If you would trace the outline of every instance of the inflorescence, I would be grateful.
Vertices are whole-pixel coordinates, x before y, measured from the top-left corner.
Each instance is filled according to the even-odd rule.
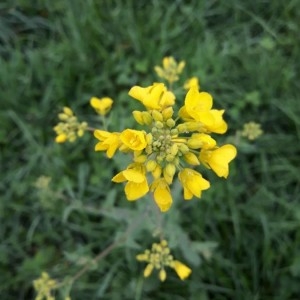
[[[219,147],[216,140],[211,137],[211,133],[224,134],[227,129],[227,125],[223,118],[224,110],[217,110],[212,108],[213,102],[212,96],[206,92],[199,92],[197,87],[191,86],[185,97],[184,104],[175,116],[175,95],[162,83],[156,83],[147,87],[134,86],[130,89],[129,95],[140,102],[145,108],[141,111],[133,111],[133,116],[137,123],[145,127],[145,130],[127,129],[121,132],[112,132],[101,130],[95,130],[94,135],[99,141],[95,147],[95,151],[105,151],[109,158],[113,157],[117,150],[127,153],[132,153],[133,160],[126,169],[120,172],[111,179],[115,183],[126,182],[125,193],[128,200],[133,201],[143,197],[149,192],[153,193],[154,200],[162,212],[168,211],[172,204],[171,186],[175,175],[178,171],[178,178],[183,187],[183,199],[190,200],[194,196],[200,198],[203,191],[210,187],[210,183],[194,168],[200,165],[212,170],[220,177],[228,178],[229,170],[229,164],[235,157],[237,152],[235,146],[228,144]]]

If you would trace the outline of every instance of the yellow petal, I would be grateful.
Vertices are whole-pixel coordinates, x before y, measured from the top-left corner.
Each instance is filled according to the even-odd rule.
[[[176,260],[172,263],[174,264],[174,268],[177,274],[180,278],[182,280],[186,279],[191,273],[192,271],[189,267],[179,261]]]
[[[192,192],[187,188],[183,187],[184,189],[184,193],[183,195],[185,200],[191,200],[193,197],[194,196]]]
[[[112,180],[114,182],[118,183],[126,181],[126,179],[123,174],[123,170],[122,172],[120,172],[113,177]]]
[[[227,130],[227,124],[224,120],[223,118],[224,110],[210,110],[210,113],[214,120],[212,124],[208,124],[208,123],[205,124],[208,131],[216,133],[221,134],[225,133]]]
[[[125,188],[125,192],[126,196],[129,201],[133,201],[138,199],[146,195],[149,190],[149,188],[148,184],[146,180],[142,181],[144,182],[138,183],[137,183],[130,181],[126,184]]]
[[[111,135],[111,133],[106,131],[100,130],[95,130],[94,132],[94,136],[101,141],[105,140],[107,138]]]
[[[136,100],[142,101],[142,100],[147,94],[147,89],[145,88],[143,88],[139,86],[135,86],[131,88],[128,94],[135,99],[138,99]]]
[[[125,178],[129,181],[136,182],[134,183],[139,183],[143,182],[146,178],[144,174],[143,174],[137,170],[131,169],[127,169],[122,172]]]

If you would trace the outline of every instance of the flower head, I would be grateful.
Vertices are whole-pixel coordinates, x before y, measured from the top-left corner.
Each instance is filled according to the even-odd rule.
[[[242,133],[241,134],[242,136],[247,138],[250,140],[254,140],[258,138],[259,136],[263,134],[263,130],[261,128],[261,124],[253,122],[249,122],[244,124]]]
[[[60,122],[54,127],[54,131],[55,131],[57,135],[55,141],[58,143],[63,143],[67,141],[72,142],[74,142],[78,137],[82,137],[84,133],[87,129],[88,125],[85,121],[80,123],[77,118],[69,107],[63,107],[63,112],[58,115]]]
[[[33,285],[35,290],[36,290],[37,294],[36,300],[40,299],[53,300],[54,300],[54,298],[51,294],[51,291],[56,288],[56,287],[58,284],[56,280],[50,278],[50,277],[47,272],[43,272],[40,277],[33,281]]]
[[[171,84],[176,81],[179,80],[179,76],[182,72],[184,67],[185,67],[185,62],[183,61],[177,63],[175,59],[171,56],[164,58],[162,64],[163,62],[163,67],[157,66],[154,68],[158,76],[164,79],[165,79]]]
[[[208,92],[199,92],[197,84],[192,84],[185,97],[184,105],[175,113],[175,95],[167,89],[163,83],[155,83],[147,87],[134,86],[130,89],[129,95],[140,102],[144,106],[144,110],[135,110],[132,115],[138,124],[143,126],[144,131],[128,128],[119,133],[95,130],[95,137],[101,141],[96,146],[96,150],[106,151],[108,157],[112,157],[118,149],[123,152],[131,153],[133,162],[126,168],[111,179],[117,183],[125,182],[125,194],[128,200],[132,201],[142,197],[150,191],[153,195],[153,199],[162,213],[169,210],[173,202],[171,188],[174,178],[178,171],[179,180],[183,188],[183,198],[188,201],[194,197],[200,198],[203,191],[210,187],[210,183],[194,168],[202,165],[214,171],[218,176],[226,178],[229,171],[228,164],[236,156],[236,149],[233,145],[218,146],[217,141],[210,135],[214,133],[221,134],[226,133],[227,125],[223,118],[224,110],[217,110],[213,108],[213,98]],[[174,58],[164,59],[164,70],[156,69],[164,73],[166,69],[171,68],[176,74],[183,69],[184,63],[175,66]],[[152,267],[148,265],[146,274],[150,273]],[[165,278],[163,270],[160,277]]]
[[[163,240],[159,243],[153,243],[151,249],[147,249],[142,253],[136,256],[137,261],[146,262],[147,264],[144,270],[144,277],[148,277],[152,274],[153,270],[157,270],[160,281],[165,281],[167,277],[166,268],[170,268],[174,269],[181,280],[185,280],[191,273],[191,269],[184,264],[177,260],[174,260],[173,256],[170,253],[171,251],[166,240]]]

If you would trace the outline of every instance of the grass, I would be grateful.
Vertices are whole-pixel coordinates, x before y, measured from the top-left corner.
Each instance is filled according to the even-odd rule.
[[[1,194],[0,209],[1,227],[0,264],[1,276],[0,289],[1,299],[34,299],[32,281],[43,271],[60,278],[76,273],[78,257],[90,259],[122,233],[141,208],[141,203],[133,204],[125,202],[121,187],[111,184],[110,179],[125,163],[122,157],[109,161],[102,155],[93,151],[95,140],[87,137],[73,144],[55,145],[53,127],[57,121],[56,116],[63,105],[71,106],[81,118],[94,118],[88,103],[91,96],[107,95],[115,99],[112,127],[117,130],[133,124],[131,112],[136,106],[134,101],[129,102],[128,91],[134,84],[147,85],[156,80],[153,68],[167,54],[186,61],[185,76],[199,76],[202,89],[212,93],[217,107],[226,109],[226,119],[230,127],[228,135],[233,135],[247,122],[253,120],[262,124],[264,135],[252,144],[241,148],[227,182],[210,175],[213,188],[204,193],[201,201],[180,202],[170,215],[176,226],[166,229],[175,246],[180,232],[194,242],[214,242],[218,244],[208,262],[186,247],[175,249],[176,256],[193,266],[193,275],[183,283],[170,273],[166,283],[160,284],[155,277],[146,280],[142,278],[142,266],[135,261],[135,255],[151,244],[153,240],[146,227],[135,233],[135,238],[127,242],[127,247],[117,248],[92,271],[80,278],[72,288],[71,299],[190,299],[195,300],[222,299],[268,299],[272,300],[299,299],[300,253],[300,177],[299,173],[300,159],[299,84],[300,56],[299,26],[300,2],[291,0],[287,3],[259,1],[102,1],[37,1],[34,7],[30,1],[5,1],[0,6],[0,132]],[[51,177],[50,192],[41,194],[33,185],[41,175]],[[176,187],[176,202],[181,200],[181,191]],[[108,210],[114,205],[121,210]],[[198,246],[211,248],[209,243]]]

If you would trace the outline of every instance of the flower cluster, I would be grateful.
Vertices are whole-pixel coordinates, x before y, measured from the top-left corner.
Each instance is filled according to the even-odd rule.
[[[243,129],[243,130],[241,133],[242,136],[247,138],[250,140],[254,140],[256,139],[263,134],[263,130],[261,128],[261,124],[253,122],[251,122],[244,124]]]
[[[171,186],[175,175],[178,171],[178,178],[183,187],[183,196],[185,200],[190,200],[194,196],[200,198],[202,191],[210,188],[210,183],[194,168],[201,164],[205,167],[212,170],[220,177],[228,178],[229,170],[229,164],[236,156],[236,148],[230,144],[218,146],[216,140],[211,137],[211,133],[224,134],[227,129],[227,125],[223,118],[224,110],[217,110],[212,108],[213,102],[212,96],[206,92],[199,92],[196,87],[191,87],[186,95],[184,104],[179,110],[177,116],[174,117],[175,95],[165,87],[164,83],[156,83],[147,87],[133,86],[129,92],[129,95],[140,102],[144,107],[144,111],[133,111],[133,115],[137,123],[144,126],[147,130],[126,129],[121,132],[110,132],[102,130],[95,130],[94,135],[99,141],[95,147],[95,151],[106,151],[107,156],[111,159],[117,150],[133,154],[133,160],[126,169],[120,172],[111,179],[115,183],[126,182],[125,193],[128,200],[136,200],[144,196],[149,192],[152,192],[156,203],[162,212],[168,211],[172,204]]]
[[[49,277],[48,273],[44,272],[41,275],[41,277],[33,281],[33,285],[37,293],[35,300],[41,300],[45,299],[48,300],[54,300],[55,298],[51,295],[51,291],[57,286],[57,284],[56,280],[52,279]]]
[[[192,273],[191,269],[184,264],[177,260],[174,260],[173,256],[170,254],[170,250],[166,240],[163,240],[159,243],[154,243],[150,249],[145,250],[144,253],[136,255],[136,259],[139,261],[146,262],[148,263],[144,271],[144,277],[149,277],[154,269],[159,270],[159,278],[161,281],[165,281],[167,276],[165,269],[165,267],[169,267],[174,269],[181,280],[185,279]]]
[[[157,66],[154,67],[155,70],[158,76],[164,79],[165,79],[171,84],[174,82],[179,80],[179,76],[182,72],[185,66],[185,62],[183,61],[177,63],[175,59],[171,56],[167,57],[164,57],[163,62],[163,67]]]
[[[72,142],[73,142],[79,137],[83,136],[84,132],[87,130],[88,124],[84,122],[79,123],[78,119],[77,118],[69,107],[63,107],[63,112],[58,115],[60,122],[54,127],[54,131],[55,131],[57,135],[55,141],[58,143],[63,143],[67,141]]]

